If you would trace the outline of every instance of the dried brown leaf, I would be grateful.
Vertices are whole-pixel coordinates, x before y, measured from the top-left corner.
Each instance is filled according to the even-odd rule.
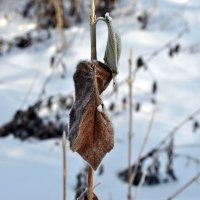
[[[102,102],[100,95],[106,88],[110,82],[112,78],[112,73],[108,67],[102,63],[96,61],[92,62],[80,62],[74,75],[75,89],[76,97],[75,102],[70,113],[70,122],[69,135],[70,147],[73,151],[77,152],[91,165],[94,170],[96,170],[106,153],[112,149],[114,145],[113,136],[113,132],[112,123],[104,112],[99,112],[98,106],[101,106]]]

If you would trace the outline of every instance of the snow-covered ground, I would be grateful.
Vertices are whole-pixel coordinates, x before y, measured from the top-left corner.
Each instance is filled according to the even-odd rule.
[[[0,140],[0,200],[36,200],[44,199],[53,200],[62,198],[62,151],[60,146],[55,146],[55,140],[49,140],[44,142],[34,141],[21,142],[9,136]],[[117,17],[112,20],[122,36],[122,53],[119,65],[119,72],[118,81],[122,80],[127,76],[130,47],[134,49],[134,57],[143,56],[146,60],[155,51],[174,38],[187,26],[188,31],[178,41],[172,44],[180,43],[183,48],[196,43],[200,43],[200,0],[157,0],[157,7],[152,7],[152,1],[141,1],[146,9],[154,12],[147,30],[140,30],[135,18],[131,15],[124,17]],[[155,121],[153,125],[152,132],[144,153],[151,149],[176,125],[189,114],[200,107],[200,58],[199,53],[191,54],[187,52],[182,52],[171,59],[168,55],[168,48],[152,60],[148,64],[158,84],[159,89],[156,97],[157,101]],[[9,121],[16,110],[22,107],[22,103],[26,97],[27,93],[33,84],[33,88],[23,108],[33,103],[37,98],[44,80],[50,74],[49,60],[55,50],[57,38],[53,32],[53,37],[40,44],[36,44],[24,50],[14,50],[10,53],[0,58],[0,124]],[[95,183],[101,183],[94,191],[101,200],[113,199],[118,200],[125,200],[127,196],[127,184],[121,183],[116,174],[127,167],[127,153],[128,111],[112,119],[115,131],[115,148],[102,160],[106,170],[102,176],[95,175]],[[69,93],[74,90],[72,78],[77,63],[81,60],[90,58],[90,36],[88,23],[84,23],[78,27],[73,27],[65,32],[68,44],[70,43],[64,57],[68,71],[65,79],[61,79],[59,69],[48,86],[47,94]],[[142,111],[134,114],[134,123],[133,161],[137,158],[152,112],[152,104],[147,100],[151,89],[152,77],[142,69],[136,77],[134,95],[134,101],[142,101]],[[144,186],[138,196],[138,200],[159,200],[166,199],[199,171],[200,166],[193,163],[188,163],[183,159],[176,159],[175,164],[175,170],[179,181],[157,186]],[[68,150],[67,155],[68,172],[67,195],[69,200],[74,199],[74,189],[76,181],[76,175],[85,164],[79,155]],[[8,39],[34,27],[34,24],[30,24],[19,17],[15,21],[12,17],[9,22],[5,22],[1,12],[0,27],[0,36]],[[179,131],[175,140],[176,145],[187,144],[200,144],[200,132],[192,133],[191,122]],[[106,37],[107,39],[106,27],[103,23],[99,23],[97,33],[98,59],[103,61]],[[200,183],[195,183],[176,199],[183,200],[200,200]],[[185,153],[200,159],[200,153],[199,148],[177,148],[176,152]],[[112,97],[111,101],[118,100],[128,93],[127,84],[119,89],[119,94]],[[66,112],[66,121],[69,119]],[[73,39],[73,43],[69,42]]]

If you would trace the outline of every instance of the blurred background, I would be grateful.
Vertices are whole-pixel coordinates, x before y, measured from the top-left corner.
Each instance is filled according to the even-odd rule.
[[[109,11],[114,26],[121,36],[122,44],[122,50],[118,68],[119,73],[115,80],[116,85],[111,84],[102,95],[106,110],[113,124],[115,132],[115,147],[104,159],[101,165],[95,173],[94,184],[101,183],[95,189],[95,194],[102,200],[127,200],[129,176],[128,169],[132,170],[135,175],[132,187],[133,199],[144,200],[166,200],[180,188],[194,177],[193,184],[174,199],[185,200],[199,200],[200,194],[200,150],[200,44],[200,0],[95,0],[97,17],[104,16]],[[0,0],[0,200],[44,199],[53,200],[62,198],[62,136],[63,130],[68,130],[69,113],[74,101],[74,88],[73,75],[79,62],[83,60],[90,60],[90,33],[89,18],[91,11],[91,0]],[[74,199],[87,185],[87,165],[77,153],[72,153],[67,142],[67,199]],[[102,22],[97,23],[97,59],[103,62],[108,35],[107,26]],[[132,112],[132,148],[131,161],[129,157],[130,111]],[[132,97],[129,88],[128,80],[131,75],[133,79]]]

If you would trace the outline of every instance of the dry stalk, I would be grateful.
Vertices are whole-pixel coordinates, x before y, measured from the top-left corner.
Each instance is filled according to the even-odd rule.
[[[32,82],[24,98],[20,107],[20,109],[23,109],[25,104],[26,104],[28,99],[31,94],[34,87],[37,79],[39,75],[39,71],[34,77]]]
[[[141,189],[145,181],[145,179],[147,174],[145,171],[142,175],[142,177],[136,191],[134,196],[133,199],[134,200],[136,200],[138,195],[139,195]]]
[[[91,60],[93,60],[97,59],[96,44],[96,19],[95,8],[95,4],[94,0],[91,0],[91,9],[92,13],[91,11],[90,21],[90,25],[91,41]]]
[[[93,198],[93,176],[94,172],[92,168],[93,167],[89,167],[88,176],[88,200],[92,200]]]
[[[132,132],[133,126],[133,122],[132,124],[133,118],[133,99],[132,101],[133,95],[133,84],[134,78],[132,74],[133,55],[133,51],[131,48],[130,52],[129,65],[129,76],[128,80],[129,92],[129,123],[128,140],[128,164],[129,176],[128,193],[128,199],[131,200],[132,196],[131,191],[132,182],[131,181],[131,167],[132,149],[132,144],[133,130]]]
[[[67,186],[66,188],[67,184],[67,170],[66,155],[67,157],[66,152],[67,150],[66,145],[66,133],[67,132],[63,131],[62,143],[63,155],[63,200],[66,200],[67,198]]]
[[[190,186],[192,185],[190,184],[192,184],[200,178],[200,172],[195,176],[188,182],[180,188],[180,189],[167,199],[168,200],[173,200],[174,199],[184,191]]]
[[[54,5],[56,12],[57,28],[59,32],[60,36],[60,44],[58,46],[58,50],[60,50],[64,49],[65,45],[65,40],[64,31],[63,27],[64,29],[64,21],[62,4],[62,0],[54,0]]]
[[[109,200],[112,200],[112,193],[109,193]]]
[[[188,122],[193,118],[198,115],[200,114],[200,108],[188,116],[177,125],[171,130],[167,136],[162,139],[164,140],[161,140],[159,144],[158,144],[156,148],[158,149],[170,139],[173,137],[174,137],[174,136],[178,131],[179,130]]]
[[[158,143],[158,145],[148,152],[145,154],[147,155],[145,155],[140,158],[140,162],[143,161],[159,152],[167,150],[165,149],[167,148],[162,149],[162,147],[166,142],[173,137],[174,137],[178,130],[179,130],[188,122],[193,118],[198,115],[200,114],[200,108],[198,109],[194,112],[188,116],[176,126],[168,133],[168,135],[163,138],[164,139],[159,142],[161,143]]]
[[[152,114],[147,130],[147,132],[146,132],[144,140],[139,153],[138,158],[135,165],[133,173],[131,175],[131,179],[130,177],[131,184],[133,183],[137,172],[137,168],[139,167],[141,158],[142,155],[144,150],[149,138],[151,131],[152,127],[155,117],[155,109],[154,107]]]
[[[94,0],[91,0],[91,8],[90,25],[91,41],[91,60],[95,60],[97,59],[96,46],[96,19],[95,8],[95,4]],[[88,200],[92,200],[93,198],[93,176],[94,172],[91,166],[89,166],[88,177]]]

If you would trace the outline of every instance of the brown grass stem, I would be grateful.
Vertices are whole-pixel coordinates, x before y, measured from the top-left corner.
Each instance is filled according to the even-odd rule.
[[[66,133],[67,132],[63,131],[62,143],[63,155],[63,200],[66,200],[67,198],[67,160],[66,162],[67,158],[66,152],[67,150],[66,137]]]
[[[89,166],[88,177],[88,200],[92,200],[93,198],[93,176],[94,172],[92,168],[92,167]]]
[[[64,24],[63,9],[62,0],[54,0],[54,5],[56,12],[57,28],[59,32],[60,36],[60,45],[59,43],[58,49],[60,50],[64,49],[65,45],[65,39],[64,32],[63,27],[64,29]]]
[[[137,188],[133,198],[133,200],[136,200],[138,196],[143,185],[144,184],[147,173],[145,171],[142,175],[142,177]]]
[[[91,11],[90,22],[90,26],[91,42],[91,60],[95,60],[97,59],[96,44],[96,21],[95,6],[95,1],[93,0],[91,0]]]
[[[93,0],[91,0],[91,8],[90,25],[90,29],[91,45],[91,60],[95,60],[97,59],[96,46],[96,22],[95,5],[95,1]],[[92,200],[93,198],[93,176],[94,172],[91,166],[89,166],[88,177],[88,200]]]

